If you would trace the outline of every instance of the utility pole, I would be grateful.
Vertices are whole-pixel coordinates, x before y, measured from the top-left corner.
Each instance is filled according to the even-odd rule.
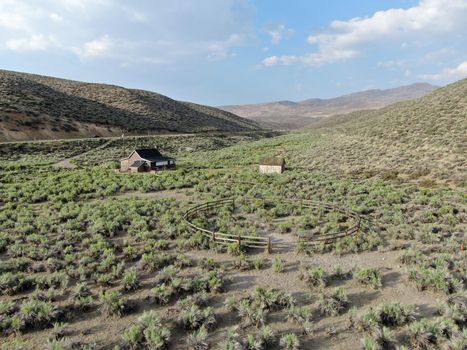
[[[123,157],[127,156],[126,155],[126,151],[125,142],[124,135],[125,137],[123,130],[122,133],[122,141],[123,153]]]

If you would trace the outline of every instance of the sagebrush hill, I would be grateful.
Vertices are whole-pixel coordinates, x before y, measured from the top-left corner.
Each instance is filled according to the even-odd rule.
[[[397,102],[414,99],[423,96],[437,88],[436,86],[425,83],[418,83],[390,89],[381,90],[377,89],[363,91],[328,99],[321,99],[317,98],[309,99],[300,102],[286,101],[277,101],[268,103],[244,105],[221,106],[220,108],[226,111],[231,112],[239,116],[250,119],[268,127],[283,129],[293,129],[303,127],[332,115],[347,113],[359,110],[378,109]]]
[[[328,117],[302,130],[272,139],[262,140],[223,150],[213,155],[201,155],[210,164],[215,164],[227,159],[253,164],[257,162],[260,156],[281,156],[287,159],[290,166],[298,166],[313,170],[320,170],[346,176],[365,176],[419,181],[430,187],[436,183],[447,183],[459,186],[465,185],[465,144],[467,132],[467,79],[463,79],[417,99],[397,103],[378,110],[354,112],[349,114]],[[246,154],[253,155],[249,159]]]
[[[239,131],[260,129],[260,127],[254,122],[215,108],[187,102],[180,102],[154,92],[125,88],[112,85],[80,82],[38,75],[0,70],[0,141],[58,138],[105,136],[119,136],[122,131],[138,134],[161,132]]]

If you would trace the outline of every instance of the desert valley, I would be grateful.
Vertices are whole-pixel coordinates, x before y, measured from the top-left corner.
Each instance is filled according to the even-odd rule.
[[[224,99],[210,105],[181,101],[153,91],[0,69],[0,350],[38,349],[65,350],[121,349],[264,350],[268,349],[467,350],[467,180],[467,78],[447,72],[450,82],[431,84],[415,80],[381,89],[355,89],[318,98],[297,93],[297,98],[267,103],[226,104]],[[282,62],[284,70],[295,62],[290,56],[271,56],[265,65]],[[348,28],[365,20],[355,17],[347,26],[335,22],[330,28]],[[329,45],[331,33],[325,38],[307,39]],[[91,54],[97,55],[103,47],[93,43]],[[78,65],[87,65],[94,56],[88,54]],[[218,61],[208,58],[213,71]],[[416,9],[436,1],[422,1]],[[226,53],[221,59],[237,59]]]

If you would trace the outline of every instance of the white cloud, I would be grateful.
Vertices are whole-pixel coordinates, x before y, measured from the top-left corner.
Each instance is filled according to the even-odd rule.
[[[112,40],[107,34],[103,36],[90,42],[85,42],[82,48],[73,48],[73,51],[77,54],[83,59],[87,59],[100,57],[107,56],[111,55],[112,50],[115,46],[115,44]]]
[[[49,17],[50,17],[50,19],[54,22],[61,22],[63,21],[63,17],[55,13],[51,13]]]
[[[33,35],[29,37],[20,38],[7,40],[5,43],[5,47],[10,50],[19,52],[32,51],[40,51],[45,50],[52,45],[56,43],[53,37],[45,37],[40,34],[38,35]]]
[[[377,64],[378,67],[382,67],[388,69],[392,69],[404,66],[406,62],[404,60],[398,59],[396,60],[391,60],[383,61],[379,61]]]
[[[266,58],[265,58],[262,63],[266,66],[272,66],[276,65],[280,62],[280,58],[277,56],[271,56]]]
[[[234,49],[254,37],[254,10],[249,4],[249,0],[217,0],[188,3],[184,0],[175,0],[162,4],[158,1],[146,0],[135,2],[125,2],[118,0],[50,0],[34,1],[0,0],[0,55],[5,51],[18,53],[30,50],[43,51],[53,46],[58,51],[75,54],[83,61],[90,61],[99,59],[120,60],[117,65],[123,62],[167,63],[192,62],[203,60],[223,59],[234,55]]]
[[[144,14],[140,12],[136,11],[134,11],[131,15],[131,19],[137,22],[144,23],[148,21],[148,17]]]
[[[455,79],[466,78],[467,76],[467,61],[464,61],[454,68],[446,68],[441,71],[441,72],[433,74],[427,74],[419,75],[419,78],[426,80],[432,80],[434,81],[448,79]]]
[[[357,17],[346,21],[336,20],[331,22],[325,31],[308,37],[308,43],[317,46],[316,52],[301,56],[284,56],[276,59],[277,64],[289,64],[295,62],[310,65],[316,65],[344,60],[355,57],[364,49],[365,45],[383,42],[388,43],[392,41],[402,42],[399,44],[407,47],[409,39],[418,39],[423,38],[429,41],[435,36],[453,33],[463,34],[467,29],[467,0],[421,0],[418,5],[407,9],[392,9],[376,12],[372,16],[363,18]]]
[[[356,56],[357,52],[353,50],[330,50],[323,52],[311,53],[306,55],[298,56],[291,55],[289,56],[273,56],[265,58],[262,63],[266,66],[272,66],[280,64],[283,65],[290,65],[294,64],[299,63],[306,65],[314,66],[351,58]]]
[[[278,24],[280,25],[272,26],[268,29],[266,29],[266,33],[271,37],[271,43],[274,44],[278,44],[283,40],[281,39],[289,37],[294,34],[293,33],[293,29],[289,28],[288,28],[283,24]]]

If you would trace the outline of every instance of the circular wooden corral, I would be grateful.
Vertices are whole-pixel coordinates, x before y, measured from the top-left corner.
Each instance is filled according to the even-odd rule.
[[[232,198],[225,198],[196,205],[185,212],[183,217],[191,232],[200,232],[207,238],[216,243],[223,245],[228,245],[235,242],[249,248],[261,248],[266,250],[271,253],[274,246],[274,241],[269,237],[249,236],[237,235],[226,233],[216,232],[198,227],[191,221],[201,213],[205,213],[213,209],[228,205],[235,207],[235,200]],[[281,198],[282,203],[299,204],[303,207],[310,208],[320,208],[331,211],[336,211],[354,218],[357,224],[345,231],[336,233],[310,236],[311,237],[299,236],[297,240],[293,242],[288,242],[289,244],[311,246],[334,243],[338,239],[353,235],[359,232],[363,218],[356,212],[347,208],[339,207],[333,204],[325,204],[317,201],[297,199],[287,199]],[[244,203],[254,200],[272,200],[272,198],[242,198],[240,201]],[[283,245],[284,241],[279,244]]]

